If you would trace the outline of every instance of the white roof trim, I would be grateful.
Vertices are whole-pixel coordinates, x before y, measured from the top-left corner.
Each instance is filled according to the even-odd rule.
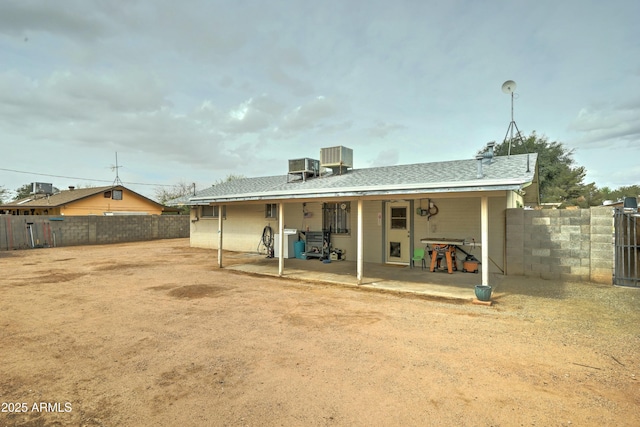
[[[477,179],[479,180],[427,183],[401,184],[382,186],[363,186],[336,188],[307,189],[301,188],[293,190],[230,194],[217,196],[209,196],[193,197],[189,199],[194,205],[199,201],[240,201],[283,198],[290,196],[294,198],[304,197],[311,198],[332,196],[359,195],[371,195],[395,192],[411,194],[416,193],[420,190],[438,192],[455,190],[456,191],[477,191],[516,190],[529,181],[524,182],[520,179],[512,179],[508,180],[500,179],[489,180]]]

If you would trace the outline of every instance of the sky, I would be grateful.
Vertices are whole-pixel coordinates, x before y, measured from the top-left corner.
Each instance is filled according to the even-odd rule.
[[[500,89],[505,81],[514,80],[513,121],[525,137],[533,132],[573,151],[574,165],[586,168],[585,182],[612,189],[640,183],[640,3],[636,0],[484,0],[405,0],[247,1],[195,0],[57,1],[3,0],[0,6],[0,185],[9,191],[32,182],[52,183],[58,188],[111,185],[118,178],[126,186],[152,199],[162,190],[183,182],[203,189],[232,175],[250,177],[287,174],[289,159],[318,158],[321,147],[343,146],[353,149],[354,168],[466,159],[473,158],[489,141],[503,142],[511,125],[511,96]]]

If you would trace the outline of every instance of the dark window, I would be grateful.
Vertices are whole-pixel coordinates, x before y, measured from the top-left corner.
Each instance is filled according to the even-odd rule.
[[[266,204],[265,207],[265,218],[277,218],[278,216],[278,205],[276,204]]]
[[[391,207],[391,229],[407,229],[407,207]]]
[[[109,198],[109,200],[112,196],[112,192],[110,191],[105,191],[104,194],[104,198]]]
[[[202,206],[201,209],[201,217],[204,218],[208,217],[209,218],[218,218],[219,216],[219,206],[217,205],[215,206]],[[226,207],[223,207],[223,217],[226,217]]]

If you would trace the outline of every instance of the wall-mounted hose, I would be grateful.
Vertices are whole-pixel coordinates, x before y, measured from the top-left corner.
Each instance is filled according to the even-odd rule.
[[[437,215],[439,211],[438,207],[433,203],[434,202],[429,201],[429,205],[427,210],[428,214],[427,215],[427,220],[428,220],[433,216]]]
[[[267,253],[267,258],[273,258],[274,254],[274,244],[273,231],[271,227],[268,225],[264,227],[260,243],[265,246]],[[259,250],[260,245],[259,243],[258,248]]]

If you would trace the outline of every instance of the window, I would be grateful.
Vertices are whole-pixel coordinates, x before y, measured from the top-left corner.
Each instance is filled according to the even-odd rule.
[[[112,196],[112,192],[110,191],[105,191],[104,194],[104,198],[109,198],[109,200]]]
[[[115,200],[122,200],[123,198],[123,191],[121,190],[113,190],[112,193],[112,199]]]
[[[220,206],[217,205],[213,206],[201,206],[201,217],[204,218],[218,218],[219,216],[219,207]],[[223,218],[226,218],[226,207],[223,207],[222,211],[223,213]]]
[[[348,234],[350,231],[350,202],[342,202],[340,203],[327,203],[323,204],[323,230],[329,230],[335,234]]]
[[[407,207],[391,207],[391,229],[407,229]]]
[[[266,204],[265,207],[265,218],[277,218],[278,216],[278,205],[276,204]]]

